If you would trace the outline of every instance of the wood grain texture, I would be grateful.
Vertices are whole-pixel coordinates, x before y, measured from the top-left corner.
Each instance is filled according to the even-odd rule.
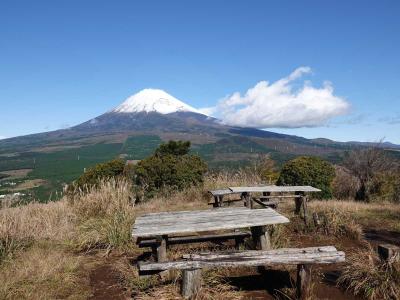
[[[222,241],[231,239],[235,239],[241,240],[250,237],[250,232],[234,232],[232,233],[228,233],[208,235],[185,236],[183,237],[172,237],[167,239],[167,245],[194,243],[210,241]],[[139,247],[150,247],[154,246],[158,243],[156,239],[150,239],[146,240],[140,240],[138,243]]]
[[[199,258],[201,259],[182,260],[159,263],[143,263],[139,264],[139,269],[142,271],[148,271],[176,269],[184,270],[189,269],[214,268],[221,267],[257,266],[267,266],[287,264],[296,265],[341,263],[345,261],[345,256],[344,252],[338,251],[304,251],[304,249],[298,249],[297,253],[292,249],[289,253],[287,250],[279,252],[281,250],[260,251],[262,254],[253,255],[255,251],[243,251],[241,256],[226,256],[221,257],[215,256],[213,258],[209,257],[207,259]]]
[[[294,248],[285,248],[273,249],[265,251],[254,250],[238,251],[209,252],[202,252],[191,254],[184,254],[182,257],[186,259],[199,260],[205,260],[217,258],[231,258],[252,256],[253,257],[257,256],[272,255],[295,254],[302,253],[306,254],[315,253],[326,253],[337,252],[337,249],[333,246],[320,246],[318,247]]]
[[[198,292],[200,290],[202,281],[201,274],[201,269],[193,269],[191,270],[184,270],[182,273],[182,278],[181,293],[183,298],[186,299],[193,299]]]
[[[297,267],[297,285],[296,289],[297,299],[301,300],[305,300],[310,299],[311,293],[311,265],[299,264]]]
[[[234,193],[229,189],[221,189],[217,190],[210,190],[209,193],[210,193],[214,196],[228,195]]]
[[[279,186],[271,185],[269,186],[259,186],[237,187],[229,187],[229,189],[232,193],[253,192],[262,192],[260,193],[267,192],[319,192],[322,190],[313,187],[311,186]]]
[[[177,234],[194,233],[200,232],[243,228],[276,224],[288,223],[289,221],[286,217],[269,208],[252,210],[242,207],[237,208],[218,208],[209,210],[193,211],[188,211],[147,214],[137,218],[133,227],[132,234],[133,238]]]

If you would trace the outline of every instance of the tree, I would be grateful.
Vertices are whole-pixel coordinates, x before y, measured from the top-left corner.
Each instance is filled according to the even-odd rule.
[[[256,160],[254,168],[255,172],[260,176],[262,180],[267,182],[269,184],[275,184],[279,176],[279,174],[275,161],[271,158],[269,154],[259,154]]]
[[[359,180],[359,188],[356,194],[356,200],[369,201],[374,189],[374,179],[378,174],[386,172],[392,168],[391,161],[387,156],[382,148],[378,144],[368,148],[362,148],[349,152],[343,163],[346,168]]]
[[[146,197],[150,198],[158,191],[164,189],[181,190],[188,187],[202,183],[204,174],[207,170],[207,165],[199,156],[188,154],[190,149],[190,142],[175,141],[171,141],[166,144],[162,144],[155,151],[153,155],[140,161],[134,168],[135,178],[136,184],[141,187]]]
[[[331,183],[335,175],[334,167],[329,163],[317,157],[311,157],[301,156],[286,163],[283,167],[277,182],[278,185],[309,185],[321,189],[321,192],[317,194],[322,198],[332,198],[332,192]]]

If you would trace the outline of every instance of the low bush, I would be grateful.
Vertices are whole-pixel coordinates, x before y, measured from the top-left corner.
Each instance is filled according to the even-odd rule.
[[[87,188],[98,184],[102,180],[106,179],[120,176],[124,174],[125,166],[125,162],[121,159],[116,159],[103,163],[98,164],[91,168],[90,168],[79,177],[71,186],[69,190],[83,190]]]
[[[199,156],[187,154],[189,150],[185,147],[191,143],[169,141],[169,143],[163,144],[157,149],[153,155],[139,162],[134,168],[135,178],[135,183],[141,187],[146,198],[153,197],[157,191],[164,190],[180,190],[203,183],[203,177],[207,169],[207,165]]]
[[[332,191],[331,184],[335,174],[334,167],[329,163],[317,157],[310,157],[302,156],[288,162],[284,165],[277,182],[278,185],[309,185],[321,189],[321,192],[316,194],[316,197],[325,198],[332,198]]]

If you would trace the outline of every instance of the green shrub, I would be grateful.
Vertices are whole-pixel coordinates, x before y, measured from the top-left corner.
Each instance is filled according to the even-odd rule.
[[[278,185],[309,185],[321,189],[321,192],[316,195],[321,198],[328,198],[332,197],[332,192],[331,183],[335,175],[334,167],[329,163],[317,157],[310,157],[302,156],[304,157],[299,157],[286,163],[283,167],[277,182]]]
[[[139,162],[134,169],[136,184],[141,187],[146,197],[152,197],[156,191],[163,189],[176,190],[181,190],[188,187],[202,183],[204,174],[207,170],[207,165],[199,156],[188,154],[191,142],[171,141],[169,143],[163,144],[157,149],[153,155]]]
[[[169,141],[168,143],[164,143],[159,146],[155,151],[155,155],[160,156],[167,155],[171,155],[180,156],[188,154],[190,149],[191,144],[190,141]]]
[[[124,174],[125,162],[121,159],[116,159],[103,163],[98,164],[93,167],[89,169],[84,173],[74,182],[73,187],[75,189],[93,186],[98,184],[101,180],[116,177]]]

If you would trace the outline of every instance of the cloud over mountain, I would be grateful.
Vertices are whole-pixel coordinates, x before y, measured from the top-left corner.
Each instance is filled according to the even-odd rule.
[[[311,68],[307,67],[299,67],[288,76],[270,84],[268,81],[260,81],[253,87],[248,89],[244,96],[237,92],[223,99],[214,107],[210,107],[202,109],[203,112],[211,113],[215,116],[220,118],[225,123],[230,125],[239,126],[260,128],[277,127],[287,128],[306,127],[311,127],[324,125],[328,120],[334,117],[345,114],[349,111],[350,105],[346,100],[334,94],[333,85],[329,82],[325,82],[321,88],[313,87],[310,82],[303,80],[300,88],[295,88],[295,81],[300,80],[303,75],[311,72]]]

